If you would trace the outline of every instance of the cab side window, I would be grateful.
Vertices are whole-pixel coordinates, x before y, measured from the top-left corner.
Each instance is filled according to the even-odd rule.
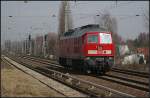
[[[98,43],[98,36],[96,35],[88,35],[88,43]]]

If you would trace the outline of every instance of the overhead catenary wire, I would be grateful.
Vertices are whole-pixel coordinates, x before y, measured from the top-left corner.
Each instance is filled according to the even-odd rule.
[[[100,16],[101,15],[105,14],[101,12],[107,11],[106,10],[106,8],[100,11],[96,14],[97,13],[92,14],[94,13],[88,14],[90,13],[75,13],[75,14],[82,16],[80,17],[80,19],[86,18],[93,17],[99,14],[100,12]],[[116,15],[118,16],[122,16],[118,19],[122,20],[135,17],[136,16],[138,15]],[[129,2],[121,4],[119,5],[118,3],[117,7],[113,5],[108,8],[112,9],[117,8],[119,7],[121,7],[123,6],[121,5],[126,6],[127,4],[136,3],[132,1],[133,2]],[[83,16],[80,15],[89,15],[87,16]],[[138,16],[142,16],[144,15],[140,15]],[[140,7],[142,6],[137,6]],[[107,10],[108,10],[108,9],[107,8]]]
[[[102,9],[104,12],[105,10],[114,9],[114,8],[122,7],[122,6],[127,6],[128,4],[136,3],[133,1],[122,3],[120,4],[118,3],[118,1],[117,1],[117,6],[113,4],[111,4],[111,6],[106,7],[104,9]],[[79,3],[76,2],[76,5],[80,6],[79,5],[82,5],[82,4],[88,4],[89,5],[89,2],[86,2],[86,3],[81,3],[81,2]],[[79,2],[79,1],[78,1]],[[115,2],[116,2],[116,1]],[[121,2],[121,1],[120,2]]]
[[[132,1],[123,3],[120,4],[120,3],[119,4],[117,0],[117,6],[113,4],[111,6],[107,7],[104,7],[106,8],[99,10],[101,11],[97,10],[98,12],[97,13],[98,15],[100,11],[101,13],[102,14],[107,11],[109,10],[113,10],[113,9],[125,6],[130,6],[128,5],[136,2]],[[82,15],[80,14],[85,15],[91,15],[88,13],[74,13],[74,14],[78,15]],[[88,3],[83,3],[84,4],[90,4]],[[121,2],[123,1],[119,1]],[[80,4],[79,2],[78,4]],[[95,12],[95,14],[96,14],[96,13]],[[82,3],[81,3],[81,4],[82,4]]]

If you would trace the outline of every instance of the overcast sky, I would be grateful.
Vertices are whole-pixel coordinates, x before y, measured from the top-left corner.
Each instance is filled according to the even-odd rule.
[[[15,40],[25,39],[30,32],[34,37],[38,34],[43,34],[49,32],[57,32],[58,28],[58,14],[60,5],[60,1],[28,1],[28,3],[24,3],[23,1],[1,1],[1,41],[3,44],[4,40],[4,39],[8,39]],[[145,10],[145,9],[149,9],[149,2],[147,1],[118,1],[116,7],[116,2],[114,1],[79,1],[75,2],[71,1],[71,7],[73,19],[73,22],[74,28],[77,27],[88,24],[92,23],[96,23],[99,17],[96,17],[97,14],[101,15],[107,11],[108,12],[114,17],[117,19],[118,25],[118,34],[125,39],[129,39],[127,38],[133,39],[137,37],[140,32],[148,32],[148,31],[144,26],[143,16],[142,16]],[[56,15],[56,18],[51,16]],[[7,16],[12,16],[11,18]],[[141,16],[136,16],[136,15],[140,15]]]

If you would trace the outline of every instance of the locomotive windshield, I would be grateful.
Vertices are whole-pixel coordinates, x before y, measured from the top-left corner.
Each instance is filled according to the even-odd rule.
[[[111,34],[104,33],[100,33],[100,43],[105,44],[111,44],[112,43]]]
[[[88,35],[88,43],[98,43],[98,36],[96,35]]]

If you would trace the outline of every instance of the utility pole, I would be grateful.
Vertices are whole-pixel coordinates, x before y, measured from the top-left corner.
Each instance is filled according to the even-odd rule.
[[[31,47],[32,47],[31,40],[31,35],[29,33],[27,44],[27,51],[28,49],[27,54],[28,52],[31,56],[32,52]]]
[[[117,0],[116,1],[116,8],[117,6]]]
[[[36,44],[36,37],[34,40],[34,56],[36,56],[37,52],[36,51],[37,45],[36,47],[37,42]]]
[[[23,39],[22,45],[23,44],[22,49],[22,53],[24,56],[25,52],[25,41]]]
[[[44,35],[43,47],[44,57],[46,57],[47,51],[47,34]]]
[[[11,41],[10,40],[6,40],[5,43],[5,49],[8,53],[11,49],[11,46],[10,48],[11,44]]]
[[[26,38],[25,43],[25,54],[28,54],[28,40]]]

